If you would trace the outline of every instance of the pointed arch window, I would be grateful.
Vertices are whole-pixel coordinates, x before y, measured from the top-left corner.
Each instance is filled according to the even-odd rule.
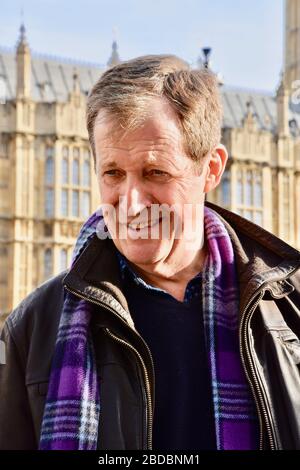
[[[82,182],[83,186],[88,187],[90,186],[90,162],[89,160],[85,160],[83,164],[83,180]]]
[[[48,156],[46,160],[45,167],[45,181],[46,185],[53,185],[54,183],[54,160],[52,156]]]
[[[237,172],[236,191],[236,212],[240,215],[257,224],[263,227],[263,195],[262,176],[262,172],[260,168],[239,168]]]
[[[60,254],[60,270],[63,271],[66,269],[67,269],[67,250],[65,249],[61,249]]]
[[[224,206],[230,206],[231,200],[231,195],[230,172],[229,170],[226,170],[223,175],[222,177],[221,184],[221,195],[222,201],[221,201]]]
[[[52,249],[49,248],[45,250],[44,257],[44,279],[46,280],[50,278],[52,276],[53,268]]]
[[[62,180],[62,184],[68,184],[69,180],[69,162],[68,158],[64,157],[62,160],[62,169],[61,174]]]
[[[74,185],[79,185],[79,161],[78,159],[74,159],[73,162],[73,174],[72,181]]]

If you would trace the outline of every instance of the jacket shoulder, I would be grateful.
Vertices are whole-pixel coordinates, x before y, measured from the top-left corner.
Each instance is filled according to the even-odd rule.
[[[63,279],[68,271],[64,271],[48,280],[39,286],[20,302],[20,304],[9,314],[3,327],[8,329],[16,342],[20,344],[19,339],[23,343],[26,337],[30,340],[31,334],[35,331],[48,331],[50,333],[53,328],[57,327],[59,320],[64,296]]]

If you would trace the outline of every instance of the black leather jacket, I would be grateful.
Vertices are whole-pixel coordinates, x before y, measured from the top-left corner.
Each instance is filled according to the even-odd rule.
[[[102,241],[95,237],[71,270],[53,278],[36,289],[9,316],[3,329],[1,338],[6,343],[6,365],[0,365],[0,449],[37,449],[58,325],[63,301],[64,288],[94,304],[91,327],[96,351],[97,363],[101,384],[101,412],[99,430],[99,449],[152,449],[152,424],[155,401],[154,369],[150,352],[145,342],[134,328],[125,297],[122,292],[118,265],[114,245],[111,240]],[[211,204],[205,203],[218,213],[229,231],[235,251],[240,291],[240,355],[256,402],[260,425],[260,445],[262,449],[300,449],[300,253],[268,232],[232,213]]]

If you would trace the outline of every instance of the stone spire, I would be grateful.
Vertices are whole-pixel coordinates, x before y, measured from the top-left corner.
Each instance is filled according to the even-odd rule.
[[[244,127],[251,131],[257,129],[257,115],[254,110],[253,103],[253,102],[250,96],[248,100],[246,103],[246,111],[242,122]]]
[[[16,93],[17,98],[30,98],[31,78],[31,55],[29,46],[26,37],[26,32],[24,24],[22,22],[20,29],[20,35],[17,43],[16,52],[16,64],[17,68]]]
[[[26,37],[26,31],[24,23],[22,23],[20,27],[20,33],[19,38],[17,43],[17,47],[28,47],[28,43]]]
[[[80,94],[81,90],[80,91],[80,86],[78,72],[76,68],[74,68],[73,71],[73,93],[78,94],[76,95]]]
[[[280,85],[277,90],[276,97],[277,110],[278,136],[289,136],[289,90],[285,73],[282,74]]]
[[[120,63],[121,62],[118,51],[118,46],[116,40],[114,40],[112,44],[112,52],[110,58],[107,63],[108,67],[112,67]]]
[[[198,68],[201,69],[205,68],[209,69],[211,65],[210,62],[210,58],[212,50],[211,48],[206,47],[201,49],[201,54],[198,58],[197,63]]]
[[[201,53],[202,51],[202,55],[199,56],[197,60],[197,67],[200,69],[208,69],[212,71],[210,57],[211,59],[212,49],[209,47],[203,47]],[[217,78],[218,82],[220,86],[224,85],[224,80],[223,76],[219,71],[218,73],[214,72]]]

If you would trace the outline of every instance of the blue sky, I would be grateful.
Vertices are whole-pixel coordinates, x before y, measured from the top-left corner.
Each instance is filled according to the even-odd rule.
[[[222,73],[226,84],[248,88],[274,91],[278,84],[283,58],[284,0],[115,0],[4,0],[1,4],[0,13],[0,46],[15,47],[23,7],[28,40],[33,51],[48,54],[105,64],[110,54],[113,32],[115,28],[121,58],[126,59],[149,53],[174,53],[195,64],[202,47],[212,47],[212,66],[215,71]]]

